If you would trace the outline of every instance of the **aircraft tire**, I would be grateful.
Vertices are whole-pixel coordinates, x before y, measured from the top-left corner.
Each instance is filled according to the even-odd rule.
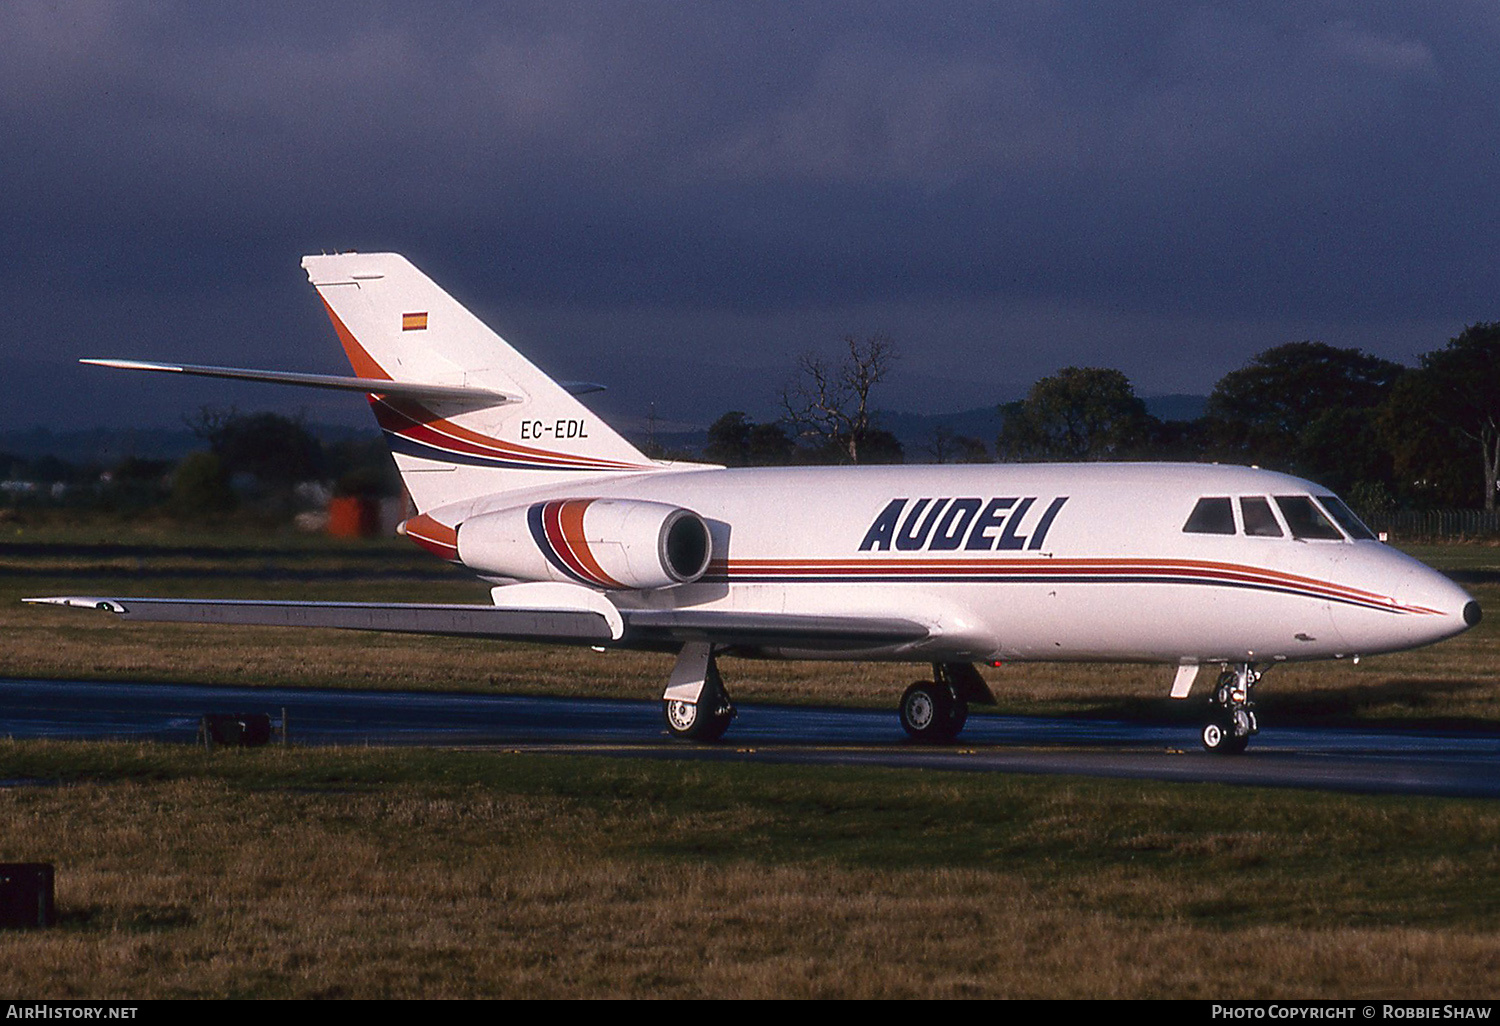
[[[1243,753],[1248,744],[1248,736],[1237,736],[1226,718],[1215,717],[1204,724],[1200,734],[1201,742],[1205,750],[1211,754],[1226,755]]]
[[[923,742],[940,743],[952,741],[962,729],[966,721],[968,710],[967,703],[955,697],[949,687],[928,681],[918,681],[908,687],[901,698],[899,714],[903,728],[912,739]]]
[[[705,713],[699,703],[679,701],[663,701],[664,719],[669,733],[675,737],[698,742],[713,742],[719,740],[726,731],[733,717],[729,711],[715,715]]]

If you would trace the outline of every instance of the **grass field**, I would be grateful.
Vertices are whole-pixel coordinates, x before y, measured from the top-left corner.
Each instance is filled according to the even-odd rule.
[[[54,861],[63,920],[58,930],[0,934],[0,993],[28,997],[269,997],[656,996],[1493,997],[1500,974],[1500,803],[1350,796],[1227,787],[898,771],[626,762],[483,752],[320,750],[201,751],[190,747],[0,741],[0,861]],[[120,593],[482,600],[484,590],[406,546],[136,534],[91,538],[75,530],[0,538],[0,625],[6,639],[3,675],[657,696],[668,657],[356,634],[122,624],[102,615],[19,606],[22,594]],[[1436,649],[1345,665],[1277,668],[1262,698],[1269,725],[1294,720],[1498,724],[1495,619]],[[1152,716],[1171,713],[1161,668],[1011,666],[985,672],[1007,711]],[[738,699],[891,705],[914,668],[730,661],[724,668]],[[1421,553],[1428,561],[1487,580],[1500,566],[1500,549],[1462,547]],[[1500,590],[1484,582],[1471,588],[1493,610]]]
[[[49,782],[0,790],[0,848],[8,858],[56,861],[64,923],[53,931],[0,934],[0,993],[30,997],[342,996],[989,997],[1492,997],[1500,967],[1500,805],[1482,802],[1348,797],[1224,788],[981,775],[605,761],[487,753],[275,750],[202,752],[188,748],[0,742],[0,775]]]

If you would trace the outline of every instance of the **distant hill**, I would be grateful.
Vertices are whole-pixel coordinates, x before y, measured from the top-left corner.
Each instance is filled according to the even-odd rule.
[[[995,439],[1001,424],[997,405],[945,414],[921,414],[880,411],[875,415],[878,426],[895,434],[901,443],[907,460],[917,462],[930,457],[930,448],[939,428],[946,428],[954,437],[970,437],[979,439],[988,450],[993,450]]]

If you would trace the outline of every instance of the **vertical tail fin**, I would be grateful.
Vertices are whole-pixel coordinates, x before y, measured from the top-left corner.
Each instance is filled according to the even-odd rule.
[[[487,494],[573,480],[588,476],[656,469],[652,462],[399,254],[347,254],[304,257],[302,264],[322,300],[357,377],[485,389],[519,398],[496,406],[473,400],[420,400],[372,393],[369,400],[419,512]]]

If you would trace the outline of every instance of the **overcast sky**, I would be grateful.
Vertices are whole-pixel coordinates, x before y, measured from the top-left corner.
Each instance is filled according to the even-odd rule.
[[[703,422],[734,406],[768,417],[799,353],[835,350],[842,335],[891,334],[904,357],[884,400],[893,409],[944,411],[995,403],[1065,365],[1119,367],[1143,394],[1202,393],[1260,349],[1309,337],[1409,362],[1473,322],[1500,319],[1500,264],[1494,255],[1500,209],[1500,6],[1485,2],[1228,4],[766,2],[208,3],[6,0],[0,7],[0,197],[6,398],[0,426],[172,422],[207,401],[281,409],[352,423],[367,415],[357,398],[75,368],[77,356],[117,356],[346,373],[336,342],[297,262],[304,253],[348,249],[401,251],[550,372],[607,383],[606,412]]]

